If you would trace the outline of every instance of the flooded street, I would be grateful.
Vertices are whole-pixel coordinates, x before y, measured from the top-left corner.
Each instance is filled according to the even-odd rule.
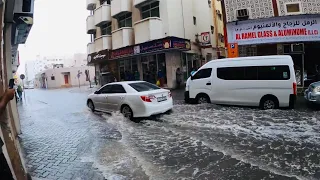
[[[320,179],[320,116],[317,111],[301,110],[277,110],[263,111],[251,108],[231,107],[210,104],[204,105],[186,105],[180,100],[176,100],[173,113],[145,119],[138,124],[127,120],[117,113],[111,115],[100,113],[92,113],[85,107],[86,91],[54,90],[50,91],[32,90],[27,96],[26,102],[20,104],[19,109],[23,133],[21,140],[26,152],[27,163],[33,176],[48,179],[57,179],[63,177],[67,179],[97,179],[101,178],[118,180],[127,179],[241,179]],[[57,149],[63,149],[64,156],[68,157],[69,148],[74,159],[60,162],[53,166],[47,167],[51,159],[54,165],[61,151],[53,158],[42,159],[38,162],[30,157],[49,154]],[[58,168],[68,166],[64,172],[51,173],[54,166]],[[43,172],[48,172],[47,176],[43,176]],[[43,170],[40,175],[39,166]]]

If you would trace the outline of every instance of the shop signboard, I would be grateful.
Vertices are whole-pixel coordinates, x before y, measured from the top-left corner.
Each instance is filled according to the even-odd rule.
[[[132,46],[128,46],[130,47],[125,47],[120,49],[114,50],[111,52],[111,59],[113,59],[125,57],[129,56],[134,55],[135,51],[134,47]]]
[[[135,45],[136,46],[131,46],[111,51],[111,59],[115,59],[132,56],[135,55],[143,54],[156,52],[168,50],[176,50],[187,51],[191,49],[190,41],[189,40],[173,37],[170,37],[162,39],[147,42]]]
[[[320,16],[306,15],[301,16],[293,16],[279,17],[264,19],[255,20],[241,21],[230,23],[227,24],[228,38],[228,43],[238,43],[238,45],[247,45],[269,43],[294,42],[320,41]]]
[[[191,50],[191,45],[189,40],[182,39],[180,38],[173,37],[169,40],[171,40],[171,45],[169,46],[173,49],[177,49],[185,51]]]
[[[211,47],[210,32],[204,32],[202,33],[201,34],[201,41],[200,42],[202,43],[200,43],[202,47]]]
[[[96,53],[89,54],[87,58],[88,63],[93,63],[101,61],[106,60],[108,59],[109,51],[110,50],[104,50],[100,51]]]

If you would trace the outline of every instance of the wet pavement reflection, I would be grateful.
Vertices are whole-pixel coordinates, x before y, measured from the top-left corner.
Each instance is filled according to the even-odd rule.
[[[204,105],[186,105],[180,100],[176,100],[174,109],[172,113],[150,118],[143,119],[139,124],[124,119],[119,113],[112,114],[92,113],[85,107],[86,97],[92,90],[84,89],[65,89],[63,90],[27,90],[24,102],[19,105],[19,111],[22,127],[21,143],[24,148],[28,167],[33,176],[48,179],[183,179],[292,179],[320,179],[320,140],[320,116],[317,111],[301,110],[277,110],[263,111],[251,108],[229,107],[210,104]]]

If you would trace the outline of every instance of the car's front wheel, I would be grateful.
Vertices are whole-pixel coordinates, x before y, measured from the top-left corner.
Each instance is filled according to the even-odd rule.
[[[133,114],[132,110],[128,105],[124,105],[123,107],[122,105],[121,112],[125,118],[130,119],[128,120],[133,120]]]
[[[95,111],[95,107],[92,101],[93,100],[89,100],[87,104],[88,106],[91,110],[93,113]]]

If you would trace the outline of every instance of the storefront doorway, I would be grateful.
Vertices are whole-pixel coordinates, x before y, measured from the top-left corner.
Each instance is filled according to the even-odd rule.
[[[119,65],[120,81],[127,81],[140,80],[140,76],[138,70],[137,60],[134,58],[130,59],[121,60],[119,61]]]
[[[192,71],[195,70],[196,70],[201,67],[201,63],[200,56],[196,54],[186,53],[182,53],[182,64],[184,75],[184,79],[187,80],[191,74]]]
[[[159,80],[161,84],[161,86],[165,86],[167,83],[167,75],[166,66],[165,55],[163,52],[162,54],[158,54],[154,55],[146,56],[141,57],[142,70],[143,76],[143,80],[154,84]]]
[[[294,66],[296,77],[297,85],[300,87],[304,87],[304,80],[306,76],[304,65],[304,54],[300,54],[302,53],[298,54],[290,54],[290,56],[291,56],[293,60]]]

